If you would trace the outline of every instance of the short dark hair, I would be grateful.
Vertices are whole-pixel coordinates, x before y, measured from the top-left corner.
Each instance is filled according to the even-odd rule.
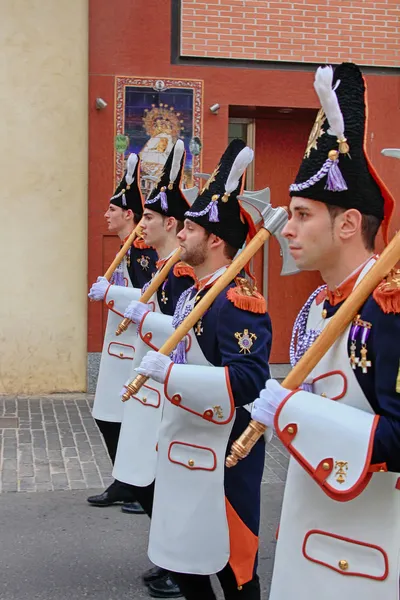
[[[138,225],[141,220],[142,216],[141,215],[137,213],[133,213],[133,220],[135,225]]]
[[[363,242],[366,249],[370,251],[374,251],[375,247],[375,239],[380,226],[381,222],[379,218],[373,215],[368,215],[362,214],[361,233]],[[332,221],[333,222],[338,215],[343,213],[347,210],[345,208],[334,205],[326,204],[327,208]]]

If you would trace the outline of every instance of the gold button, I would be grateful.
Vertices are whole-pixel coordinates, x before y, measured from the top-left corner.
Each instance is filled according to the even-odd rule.
[[[322,465],[323,470],[328,471],[330,468],[330,464],[328,462],[324,462]]]
[[[293,433],[294,435],[294,428],[291,426],[289,426],[287,432],[288,430],[288,433],[292,435]]]
[[[190,467],[193,467],[195,463],[193,459],[189,459],[188,464]]]
[[[340,560],[338,564],[340,569],[344,571],[348,570],[349,566],[348,561],[346,560]]]
[[[322,394],[321,392],[321,397],[327,398],[325,397],[327,397],[327,394],[323,392]]]
[[[121,356],[119,357],[123,357],[123,353],[121,351],[119,355]]]
[[[324,320],[327,316],[327,309],[323,309],[322,312],[322,317]]]
[[[242,591],[243,587],[242,585],[241,585],[236,588],[240,591]]]
[[[144,403],[148,402],[147,401],[147,397],[143,396],[145,397],[142,397],[143,404]]]

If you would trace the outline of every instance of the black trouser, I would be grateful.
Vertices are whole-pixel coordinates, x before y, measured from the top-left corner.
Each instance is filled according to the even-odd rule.
[[[121,426],[121,423],[117,422],[111,422],[95,419],[96,423],[99,428],[104,440],[111,460],[114,466],[118,444]],[[115,480],[115,482],[111,485],[116,486],[133,491],[134,487],[129,484]],[[132,502],[136,499],[132,496]]]
[[[114,465],[117,449],[121,426],[121,422],[111,422],[95,419],[97,425],[102,435],[104,440],[111,460],[113,465]]]
[[[225,600],[260,600],[260,588],[259,579],[256,574],[251,581],[245,584],[239,589],[233,572],[229,564],[217,574],[220,583],[223,590]],[[211,583],[210,576],[200,575],[178,574],[180,573],[172,573],[174,579],[179,586],[182,593],[187,600],[216,600],[216,596],[212,588]]]

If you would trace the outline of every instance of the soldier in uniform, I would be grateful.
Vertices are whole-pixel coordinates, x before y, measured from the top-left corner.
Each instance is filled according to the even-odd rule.
[[[216,598],[210,582],[210,574],[217,573],[227,599],[260,600],[260,589],[256,570],[260,505],[260,488],[264,462],[264,441],[260,440],[237,470],[224,471],[225,454],[238,433],[250,420],[249,403],[257,396],[259,388],[269,376],[268,358],[271,345],[271,326],[264,299],[247,279],[239,278],[220,293],[207,311],[170,357],[151,350],[142,360],[138,372],[164,385],[165,402],[158,437],[158,458],[148,557],[156,564],[173,572],[186,599],[212,600]],[[176,328],[225,271],[249,234],[254,234],[254,226],[249,215],[240,207],[237,197],[243,186],[245,168],[253,158],[253,152],[240,140],[234,140],[228,147],[215,170],[190,210],[186,212],[185,226],[178,236],[182,250],[182,257],[195,271],[197,282],[179,298],[172,325]],[[157,597],[158,587],[156,582],[150,586],[150,594]],[[158,333],[154,328],[152,340],[157,344]]]
[[[344,332],[316,366],[300,390],[289,392],[271,379],[254,404],[252,417],[274,429],[291,455],[284,497],[271,590],[270,600],[307,599],[330,600],[379,599],[394,600],[399,597],[400,503],[400,348],[400,295],[398,274],[392,274],[375,289]],[[292,217],[283,230],[297,264],[302,270],[318,270],[325,283],[310,296],[295,322],[291,347],[291,360],[294,365],[318,336],[349,295],[377,260],[374,250],[375,237],[380,225],[386,241],[388,223],[394,207],[393,199],[370,163],[365,149],[367,113],[364,80],[357,65],[346,63],[335,68],[327,67],[317,70],[315,87],[322,104],[295,182],[290,188]]]
[[[157,272],[161,270],[180,245],[176,236],[183,226],[184,214],[191,207],[180,186],[184,169],[185,155],[183,142],[178,140],[166,162],[161,178],[145,203],[142,223],[144,240],[156,249],[159,257],[157,264]],[[136,484],[135,468],[145,453],[152,435],[137,409],[146,407],[146,418],[151,411],[160,414],[162,410],[161,393],[152,386],[151,390],[145,389],[143,396],[123,405],[123,417],[113,475],[119,480],[132,486]],[[123,315],[137,325],[138,334],[135,338],[136,352],[132,367],[141,363],[136,361],[138,356],[142,356],[152,345],[143,334],[143,323],[148,313],[172,316],[178,299],[184,291],[193,285],[195,277],[192,267],[179,260],[171,270],[163,283],[147,304],[132,300]],[[179,588],[171,578],[168,571],[155,567],[144,573],[143,578],[146,585],[158,583],[158,597],[169,598],[181,597]],[[152,492],[147,496],[152,477],[135,495],[140,496],[147,514],[151,515]],[[125,504],[122,511],[129,512],[129,505]],[[131,325],[128,330],[132,338],[132,330],[135,326]],[[155,453],[155,442],[150,450]]]
[[[118,400],[119,389],[129,372],[129,364],[132,359],[129,346],[119,346],[115,333],[119,315],[109,310],[93,410],[93,415],[105,441],[111,460],[114,464],[122,418],[122,408]],[[140,160],[136,154],[131,154],[127,161],[127,169],[110,200],[109,207],[105,214],[109,232],[117,234],[123,244],[141,219],[143,211],[143,200],[139,185],[140,179]],[[121,289],[123,294],[128,294],[129,289],[142,287],[155,273],[157,256],[155,250],[147,246],[139,236],[113,274],[110,283],[105,277],[100,277],[90,290],[89,299],[96,301],[102,301],[110,284]],[[135,500],[130,487],[115,480],[103,494],[88,497],[88,503],[97,506],[106,506],[119,502],[130,502],[130,507]],[[136,512],[144,512],[136,501],[134,505]]]

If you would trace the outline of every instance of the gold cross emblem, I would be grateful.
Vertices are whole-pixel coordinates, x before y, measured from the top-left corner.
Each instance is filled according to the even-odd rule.
[[[347,476],[348,466],[348,462],[346,461],[335,461],[336,477],[336,481],[342,485],[345,481]]]
[[[213,407],[213,409],[215,413],[217,418],[219,419],[223,419],[223,412],[221,406],[217,405]]]
[[[254,342],[257,338],[256,334],[249,332],[249,329],[244,329],[243,333],[237,332],[234,334],[236,339],[238,340],[238,344],[240,348],[240,352],[246,354],[251,352],[251,347],[253,346]]]
[[[166,305],[168,301],[168,297],[166,295],[164,290],[162,290],[161,295],[161,302],[165,305]]]
[[[142,255],[141,257],[137,259],[137,261],[143,270],[148,270],[150,258],[147,256]]]
[[[194,329],[197,336],[200,336],[203,332],[202,319],[199,319],[199,320],[196,325]]]

